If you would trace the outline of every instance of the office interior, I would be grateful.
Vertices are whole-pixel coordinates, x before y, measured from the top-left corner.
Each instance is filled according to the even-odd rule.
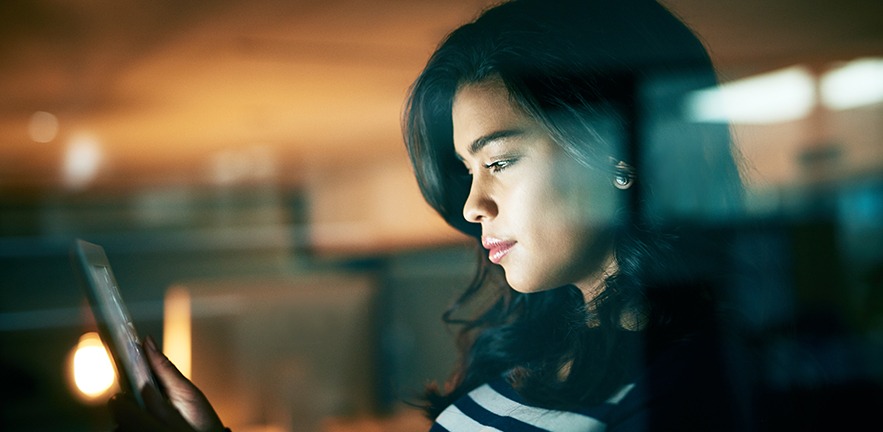
[[[428,381],[445,381],[457,359],[454,332],[440,316],[471,279],[477,251],[473,242],[449,227],[424,203],[412,174],[401,137],[400,118],[406,91],[443,35],[494,2],[483,0],[280,1],[144,2],[35,0],[0,3],[0,389],[0,430],[103,431],[114,427],[105,403],[118,389],[111,372],[74,370],[77,353],[102,353],[70,256],[71,242],[78,237],[105,246],[123,297],[142,335],[151,335],[206,394],[234,431],[420,431],[429,425],[409,404]],[[697,122],[729,123],[745,183],[747,216],[723,224],[765,223],[770,277],[780,289],[762,301],[782,319],[798,319],[800,336],[833,382],[883,384],[883,3],[869,0],[805,1],[662,0],[701,35],[719,71],[722,86],[683,101],[683,115]],[[817,375],[783,376],[824,392]],[[783,340],[777,347],[787,357],[795,340]]]

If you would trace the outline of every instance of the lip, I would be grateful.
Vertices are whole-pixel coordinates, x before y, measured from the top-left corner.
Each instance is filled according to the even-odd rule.
[[[484,236],[482,239],[482,244],[484,248],[488,249],[488,256],[490,261],[495,264],[499,264],[506,255],[510,252],[517,242],[516,241],[504,240],[489,236]]]

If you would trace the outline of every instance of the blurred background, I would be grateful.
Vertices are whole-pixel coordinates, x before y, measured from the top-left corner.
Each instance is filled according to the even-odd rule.
[[[420,430],[424,421],[403,406],[429,380],[444,380],[456,359],[452,335],[441,323],[440,314],[471,278],[475,251],[467,241],[448,227],[423,203],[411,174],[400,135],[399,120],[405,92],[442,36],[492,2],[479,0],[287,1],[146,2],[33,0],[0,2],[0,430],[110,431],[105,402],[115,384],[99,371],[75,371],[76,359],[95,347],[94,329],[68,255],[73,238],[82,238],[105,246],[124,297],[142,334],[152,334],[215,404],[225,421],[236,431]],[[742,155],[750,216],[783,228],[763,253],[775,257],[774,282],[787,288],[774,302],[794,316],[806,316],[807,333],[836,381],[881,380],[883,371],[883,3],[873,0],[801,1],[669,0],[665,3],[702,35],[726,85],[684,101],[684,115],[697,122],[731,121],[736,146]]]

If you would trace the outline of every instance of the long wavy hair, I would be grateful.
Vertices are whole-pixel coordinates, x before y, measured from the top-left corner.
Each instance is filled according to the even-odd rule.
[[[463,220],[462,209],[470,189],[470,179],[454,153],[451,111],[454,98],[460,86],[497,79],[504,83],[513,104],[538,121],[559,146],[588,169],[606,170],[612,177],[618,173],[615,161],[627,161],[635,181],[608,232],[618,270],[606,279],[601,294],[588,305],[577,287],[567,286],[532,294],[517,293],[507,285],[501,268],[489,262],[486,254],[480,253],[478,271],[471,285],[444,315],[446,322],[460,325],[461,362],[445,387],[431,386],[426,391],[425,410],[432,419],[448,405],[478,385],[503,377],[527,399],[541,406],[566,409],[600,403],[633,378],[641,366],[659,350],[715,322],[718,309],[712,287],[726,265],[724,238],[712,239],[683,228],[733,213],[739,206],[740,181],[733,161],[727,126],[694,124],[682,119],[680,104],[687,92],[716,85],[715,73],[702,42],[679,20],[653,0],[566,0],[550,1],[514,0],[485,11],[478,19],[455,30],[439,46],[411,88],[403,119],[404,136],[418,184],[427,202],[452,226],[480,242],[481,227]]]

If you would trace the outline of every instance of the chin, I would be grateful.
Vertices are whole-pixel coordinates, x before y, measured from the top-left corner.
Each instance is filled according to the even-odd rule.
[[[525,278],[510,277],[510,273],[506,272],[506,279],[509,286],[515,291],[526,294],[534,293],[546,291],[552,288],[523,279]]]
[[[521,293],[528,293],[535,292],[535,290],[532,290],[531,287],[523,283],[523,281],[515,279],[510,276],[509,272],[505,272],[506,280],[508,285],[514,290]]]

